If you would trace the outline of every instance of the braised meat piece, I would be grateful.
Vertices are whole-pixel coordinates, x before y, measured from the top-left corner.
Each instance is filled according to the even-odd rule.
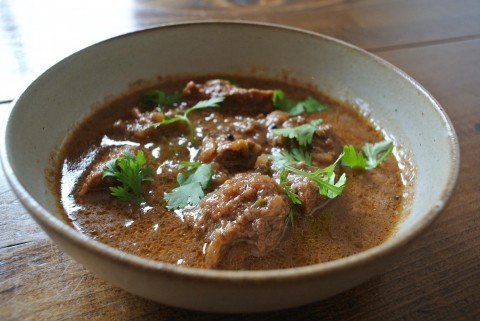
[[[342,151],[342,146],[339,139],[334,133],[331,125],[322,123],[317,128],[313,137],[310,152],[312,165],[319,168],[324,168],[332,164],[338,158]],[[287,180],[290,184],[293,192],[295,192],[299,197],[304,213],[308,215],[313,213],[316,210],[326,205],[331,199],[325,196],[320,195],[319,193],[317,184],[307,178],[290,172],[287,176]],[[309,171],[308,167],[303,163],[298,163],[295,167]],[[338,170],[335,174],[339,175]]]
[[[309,179],[303,176],[293,173],[289,173],[287,176],[287,181],[288,181],[293,192],[297,194],[299,199],[301,202],[301,206],[305,215],[310,215],[314,213],[314,211],[326,205],[330,200],[330,198],[319,194],[319,188],[317,184]]]
[[[257,158],[262,152],[262,148],[260,145],[249,139],[230,140],[227,138],[221,136],[216,139],[210,136],[204,138],[201,151],[199,155],[199,158],[202,162],[207,163],[214,161],[218,163],[224,168],[231,171],[245,171],[253,168],[256,162]]]
[[[267,115],[264,119],[264,122],[267,127],[272,129],[281,127],[283,123],[284,123],[288,120],[290,116],[287,112],[279,110],[275,110]]]
[[[330,165],[335,162],[335,161],[342,152],[343,145],[338,136],[334,133],[332,125],[323,123],[321,123],[317,128],[313,137],[311,147],[311,152],[312,164],[317,167],[325,167]]]
[[[312,138],[312,142],[308,148],[313,166],[322,168],[330,165],[335,162],[335,161],[341,153],[343,144],[335,133],[334,133],[332,125],[321,122],[316,128]],[[303,116],[299,116],[288,118],[287,114],[281,111],[275,111],[265,116],[265,125],[271,128],[287,128],[298,127],[308,122]],[[287,137],[279,135],[269,135],[268,140],[270,145],[275,147],[288,148],[295,146],[295,141]]]
[[[262,256],[277,246],[283,236],[286,225],[285,221],[290,209],[291,204],[284,191],[274,179],[268,176],[255,173],[241,173],[228,180],[217,189],[207,195],[193,208],[185,209],[184,213],[186,222],[191,225],[199,238],[203,238],[207,246],[205,250],[205,261],[206,267],[217,267],[226,253],[238,246],[242,247],[246,256]]]
[[[308,149],[311,159],[311,165],[318,168],[324,168],[334,163],[342,151],[342,145],[339,138],[334,133],[330,124],[320,123],[316,128],[312,138],[312,142]],[[316,210],[326,205],[330,200],[330,198],[320,195],[317,184],[306,177],[293,173],[288,173],[287,180],[293,192],[297,194],[301,202],[301,206],[306,215],[312,214]],[[293,117],[283,122],[280,121],[285,117],[280,113],[272,113],[266,116],[267,121],[272,121],[276,125],[281,124],[282,128],[297,127],[307,122],[302,116]],[[289,148],[298,146],[293,139],[278,135],[269,137],[269,143],[277,147]],[[295,164],[294,166],[300,169],[307,171],[311,170],[304,161]]]
[[[183,90],[183,94],[185,98],[196,101],[201,100],[205,100],[214,97],[224,97],[225,99],[222,103],[222,107],[225,107],[225,109],[232,108],[235,113],[250,113],[257,114],[262,113],[266,114],[274,110],[273,101],[272,103],[273,91],[271,90],[264,90],[253,88],[247,89],[238,87],[226,80],[218,79],[210,80],[202,84],[198,84],[192,81],[187,84]]]
[[[122,137],[126,136],[130,139],[137,141],[148,141],[151,137],[158,136],[175,136],[185,131],[188,128],[184,122],[176,122],[168,124],[163,124],[160,126],[153,126],[156,124],[164,120],[166,115],[171,117],[175,115],[170,110],[165,114],[156,108],[152,111],[141,112],[136,106],[135,108],[130,109],[128,113],[130,117],[126,119],[119,120],[113,124],[114,135],[116,133]]]
[[[253,168],[256,162],[257,157],[262,153],[262,147],[251,140],[239,139],[228,143],[219,145],[217,149],[217,154],[216,161],[223,165],[226,168],[237,169],[239,168],[244,169],[248,169]]]
[[[199,151],[198,158],[202,163],[210,163],[215,162],[228,172],[233,173],[249,170],[254,168],[257,158],[263,151],[262,145],[265,145],[266,140],[266,128],[263,123],[252,117],[244,117],[240,119],[236,117],[222,115],[218,113],[212,113],[210,117],[216,121],[218,125],[211,130],[205,131],[201,147]]]

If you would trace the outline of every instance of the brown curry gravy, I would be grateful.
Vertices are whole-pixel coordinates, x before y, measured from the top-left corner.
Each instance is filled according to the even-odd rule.
[[[109,134],[111,126],[119,119],[126,117],[128,109],[136,105],[141,92],[134,92],[97,110],[73,130],[61,149],[55,169],[54,189],[58,195],[58,205],[68,222],[79,231],[101,242],[130,253],[160,261],[203,268],[203,244],[174,212],[165,208],[163,194],[176,186],[176,172],[169,174],[168,166],[160,165],[176,154],[185,159],[189,159],[189,151],[184,147],[170,147],[183,142],[183,138],[163,139],[147,144],[146,148],[158,157],[147,156],[155,169],[162,168],[162,174],[156,174],[153,182],[145,184],[146,205],[139,205],[120,202],[110,196],[107,189],[80,199],[70,193],[81,177],[81,173],[89,168],[89,157],[101,148],[102,137]],[[365,250],[384,242],[391,234],[402,216],[404,192],[398,161],[392,154],[380,166],[371,171],[354,171],[346,168],[347,183],[342,195],[332,201],[312,216],[297,217],[294,226],[288,229],[280,245],[264,257],[250,257],[244,262],[238,262],[227,256],[220,269],[274,269],[308,265],[342,258]],[[384,137],[356,109],[305,88],[282,82],[247,78],[237,78],[244,88],[282,89],[290,99],[302,99],[309,95],[331,106],[328,110],[309,114],[310,119],[321,118],[333,126],[335,132],[345,144],[352,144],[359,149],[364,143],[380,141]],[[181,90],[189,78],[159,84],[155,87],[166,91]],[[199,112],[191,115],[198,118],[208,116]]]

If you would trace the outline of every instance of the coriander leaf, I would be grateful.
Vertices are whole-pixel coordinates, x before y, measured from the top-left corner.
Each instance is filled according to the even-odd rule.
[[[183,96],[181,92],[166,92],[159,90],[154,89],[144,92],[140,98],[139,103],[140,107],[145,107],[153,104],[157,106],[157,107],[162,106],[167,106],[171,105],[180,101]]]
[[[303,162],[307,165],[311,165],[311,155],[303,148],[297,147],[299,148],[295,147],[290,149],[282,149],[280,152],[276,151],[272,154],[270,158],[274,161],[274,167],[280,168],[288,164],[290,165],[296,163]]]
[[[364,145],[362,149],[367,159],[366,162],[366,169],[372,169],[377,167],[393,150],[393,143],[390,141],[385,140],[372,144],[368,143]]]
[[[153,181],[153,169],[146,164],[146,160],[143,153],[140,149],[136,155],[131,151],[127,151],[121,156],[108,162],[102,172],[102,179],[109,177],[114,177],[122,184],[119,186],[114,186],[110,187],[111,194],[121,200],[127,202],[132,201],[143,202],[141,183],[147,181]]]
[[[134,201],[140,203],[144,200],[141,198],[139,199],[136,195],[131,193],[128,189],[122,186],[111,186],[113,187],[109,187],[112,196],[116,197],[120,200],[124,202],[129,202]]]
[[[346,181],[346,177],[343,173],[335,183],[335,176],[334,169],[337,163],[342,156],[342,154],[337,161],[333,164],[324,169],[318,169],[313,172],[308,172],[294,167],[290,165],[285,166],[286,169],[297,174],[305,177],[309,179],[318,185],[319,189],[319,194],[325,196],[329,198],[334,198],[340,195],[343,191]]]
[[[197,167],[192,168],[193,171],[186,177],[180,180],[179,184],[184,185],[186,185],[192,183],[199,183],[202,188],[206,188],[208,185],[212,176],[213,172],[212,166],[208,164],[202,164]]]
[[[362,152],[360,151],[357,152],[354,147],[355,146],[349,145],[345,145],[343,148],[343,156],[341,162],[342,165],[350,167],[354,169],[365,169],[366,165],[366,160]]]
[[[287,137],[291,139],[296,139],[299,145],[304,147],[312,142],[313,136],[317,127],[322,121],[321,119],[313,120],[309,123],[304,124],[296,127],[286,128],[273,129],[272,132],[273,134],[280,135]]]
[[[188,126],[190,134],[190,140],[194,140],[195,129],[191,121],[187,117],[189,113],[195,110],[212,107],[219,107],[218,104],[224,100],[224,97],[214,97],[207,100],[200,101],[196,104],[188,109],[182,114],[178,114],[173,117],[169,117],[165,119],[158,123],[153,124],[150,126],[157,127],[166,124],[175,123],[173,122],[181,121],[185,122]]]
[[[164,198],[167,203],[167,208],[171,210],[174,209],[179,209],[183,208],[188,205],[196,205],[204,195],[204,192],[200,184],[196,183],[189,184],[183,185],[177,187],[170,192],[164,194]]]
[[[364,145],[361,151],[356,151],[352,145],[345,145],[343,148],[343,152],[342,165],[350,167],[355,169],[359,169],[370,170],[375,168],[392,152],[393,148],[393,143],[389,141],[385,140],[373,144],[367,143]]]
[[[304,112],[304,111],[309,112],[322,111],[328,109],[328,105],[322,104],[313,97],[309,96],[302,101],[297,101],[291,100],[286,98],[285,93],[279,89],[274,89],[273,92],[272,101],[275,107],[288,113],[292,116],[298,115]]]
[[[283,168],[280,173],[279,183],[284,189],[288,197],[289,197],[293,204],[301,204],[301,202],[298,195],[292,190],[290,185],[288,184],[287,177],[287,172],[286,168]]]
[[[224,98],[225,97],[213,97],[209,99],[197,102],[194,106],[186,110],[184,115],[186,116],[189,113],[194,110],[212,107],[219,107],[219,103],[223,102]]]
[[[274,91],[273,89],[273,94],[272,99],[274,106],[279,107],[277,108],[283,109],[286,100],[285,93],[282,91],[284,90],[276,89]]]
[[[287,171],[290,171],[296,174],[307,178],[317,184],[319,194],[330,198],[334,198],[338,196],[342,193],[346,183],[346,176],[344,172],[336,181],[335,169],[337,164],[343,156],[343,154],[340,155],[334,163],[323,169],[317,169],[313,172],[305,171],[292,166],[300,157],[305,158],[310,156],[303,148],[297,148],[294,152],[290,151],[283,151],[278,154],[281,156],[271,156],[282,168],[280,172],[279,183],[292,202],[292,205],[286,219],[287,224],[293,225],[295,215],[298,211],[298,207],[301,203],[299,196],[292,189],[287,180]],[[280,159],[275,160],[275,157],[279,157]]]
[[[294,218],[298,211],[298,207],[301,203],[301,202],[298,195],[294,192],[293,191],[287,180],[287,171],[284,167],[280,172],[279,183],[280,185],[284,190],[286,194],[290,199],[292,201],[292,205],[286,218],[286,223],[292,226],[294,226]]]
[[[302,107],[302,105],[292,100],[287,99],[283,91],[279,89],[277,89],[273,91],[272,101],[274,105],[274,106],[283,111],[287,112],[292,116],[301,114],[304,110]]]
[[[179,168],[191,168],[185,172],[177,174],[177,181],[179,185],[180,185],[184,184],[187,179],[193,174],[202,163],[198,162],[191,162],[183,161],[182,163],[181,161]]]
[[[192,167],[196,168],[200,166],[203,163],[196,161],[181,161],[179,165],[180,168],[185,168]]]
[[[319,102],[314,98],[310,96],[309,96],[304,100],[302,101],[304,109],[308,112],[312,112],[323,111],[329,108],[329,106],[325,104],[323,104]]]
[[[328,186],[320,186],[320,193],[321,195],[325,195],[329,198],[334,198],[340,195],[343,191],[346,181],[346,174],[344,173],[340,176],[336,182],[335,181],[336,176],[334,172],[333,172],[329,175],[325,177],[328,177],[328,182],[331,186],[335,186],[340,190],[338,191]]]
[[[196,161],[190,170],[184,173],[179,173],[177,176],[177,182],[180,184],[170,192],[164,194],[168,209],[181,209],[188,205],[196,205],[204,195],[204,190],[208,185],[213,174],[212,166],[208,164],[201,164],[197,166]]]

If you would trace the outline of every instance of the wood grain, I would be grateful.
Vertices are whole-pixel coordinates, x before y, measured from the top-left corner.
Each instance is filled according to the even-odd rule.
[[[480,270],[479,266],[480,242],[480,171],[477,166],[480,155],[480,2],[476,0],[449,1],[445,0],[361,0],[357,1],[229,0],[194,1],[154,0],[116,1],[108,18],[109,24],[103,23],[110,6],[91,1],[73,2],[44,1],[41,5],[23,0],[0,0],[1,20],[0,49],[0,100],[9,101],[27,79],[69,53],[91,43],[113,35],[154,25],[178,21],[210,19],[244,19],[280,23],[325,33],[367,48],[410,74],[435,96],[451,118],[459,138],[461,153],[461,168],[458,183],[450,202],[434,225],[419,239],[383,274],[351,290],[326,300],[290,310],[250,315],[229,315],[198,313],[165,306],[134,296],[99,279],[59,250],[40,229],[20,205],[7,183],[4,174],[0,172],[0,320],[319,320],[480,320]],[[0,119],[4,122],[12,105],[0,102]],[[79,36],[71,40],[72,33]]]
[[[0,80],[0,101],[8,101],[18,95],[24,86],[46,69],[63,58],[93,43],[127,32],[169,23],[198,20],[217,19],[247,20],[282,24],[306,29],[330,35],[370,50],[388,47],[420,45],[424,43],[439,42],[480,36],[480,2],[476,0],[405,0],[401,1],[379,0],[311,0],[305,1],[283,0],[204,0],[200,1],[182,0],[117,0],[113,6],[109,1],[86,0],[82,1],[69,1],[49,0],[45,1],[3,0],[0,4]]]

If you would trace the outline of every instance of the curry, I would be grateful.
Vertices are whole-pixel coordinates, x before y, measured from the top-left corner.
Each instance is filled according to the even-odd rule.
[[[74,228],[99,241],[132,254],[169,263],[194,267],[237,270],[253,270],[286,268],[320,263],[348,256],[381,244],[391,235],[402,216],[406,202],[399,161],[392,152],[393,146],[355,107],[334,100],[308,87],[279,81],[241,77],[206,78],[165,80],[151,89],[133,92],[96,110],[72,130],[56,157],[53,186],[58,196],[58,206],[67,220]]]

